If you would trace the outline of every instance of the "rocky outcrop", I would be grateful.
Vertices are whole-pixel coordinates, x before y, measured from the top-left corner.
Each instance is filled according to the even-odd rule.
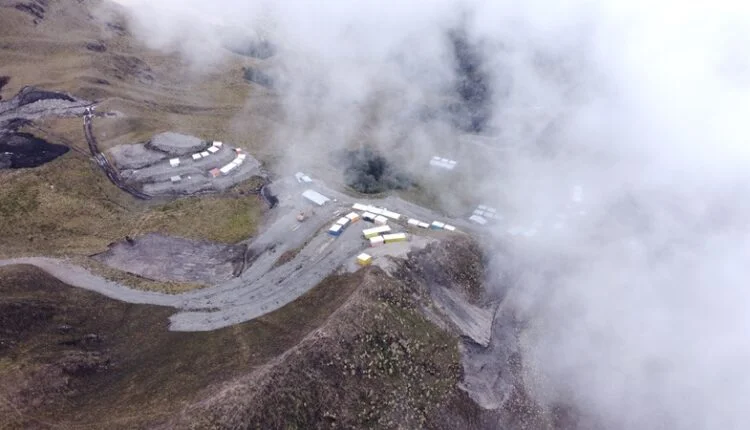
[[[141,144],[122,144],[112,148],[109,152],[109,154],[119,169],[139,169],[153,164],[166,158],[166,154],[162,152],[152,150]]]
[[[163,152],[167,154],[177,156],[186,155],[201,151],[207,147],[207,143],[196,137],[172,132],[166,132],[154,136],[146,145],[147,148]]]
[[[432,301],[425,309],[434,315],[432,309],[436,309],[440,318],[462,336],[483,347],[488,347],[492,334],[492,326],[495,307],[491,304],[482,304],[482,282],[484,275],[484,269],[481,252],[477,244],[467,237],[458,237],[453,239],[431,244],[422,250],[410,253],[408,258],[403,264],[397,276],[410,284],[428,291]]]

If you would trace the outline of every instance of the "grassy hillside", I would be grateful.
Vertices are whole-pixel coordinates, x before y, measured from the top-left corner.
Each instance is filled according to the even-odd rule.
[[[35,169],[0,172],[0,216],[4,221],[0,226],[0,257],[28,254],[59,255],[87,255],[105,250],[108,244],[125,237],[154,231],[186,237],[232,243],[253,236],[262,211],[262,204],[256,197],[230,193],[220,196],[196,197],[169,203],[145,203],[134,199],[117,189],[87,157],[70,151],[66,156]]]
[[[122,143],[144,142],[156,133],[172,130],[193,135],[230,141],[251,151],[262,147],[271,126],[267,116],[274,111],[274,97],[242,80],[242,66],[255,61],[228,53],[224,61],[199,73],[182,62],[178,56],[149,49],[130,35],[123,10],[113,2],[98,0],[79,2],[50,0],[36,3],[31,12],[17,9],[16,2],[0,1],[0,75],[11,77],[0,93],[6,99],[26,85],[69,92],[77,96],[101,102],[100,111],[118,111],[118,116],[96,119],[95,131],[103,149]],[[86,255],[104,250],[110,242],[146,232],[159,232],[191,238],[231,243],[251,237],[263,210],[256,198],[232,192],[219,196],[191,198],[172,203],[136,201],[113,186],[89,159],[80,118],[45,118],[26,130],[52,142],[70,145],[76,150],[40,168],[0,172],[0,233],[0,257],[23,255]]]
[[[91,292],[67,286],[32,266],[0,267],[0,365],[0,428],[48,428],[47,422],[63,427],[86,426],[129,429],[141,428],[170,419],[183,406],[199,400],[197,396],[206,387],[236,378],[264,365],[298,343],[306,335],[324,322],[349,296],[359,283],[354,277],[330,278],[300,299],[276,312],[250,322],[211,332],[185,333],[167,331],[167,318],[173,311],[167,308],[122,303]]]
[[[3,74],[11,78],[2,91],[2,97],[9,97],[26,85],[70,92],[81,97],[104,102],[101,108],[122,112],[123,116],[97,123],[97,132],[105,149],[115,144],[142,141],[156,133],[172,130],[209,139],[214,138],[232,142],[249,150],[262,149],[273,126],[271,114],[276,110],[276,98],[261,88],[247,83],[242,76],[242,67],[258,61],[226,52],[223,62],[199,70],[187,64],[178,56],[150,49],[130,35],[123,10],[113,2],[98,0],[79,2],[47,0],[43,19],[38,19],[11,6],[16,2],[0,2],[0,22],[0,62]]]
[[[377,268],[364,272],[357,291],[345,306],[338,310],[320,329],[282,357],[274,368],[257,371],[217,388],[207,399],[187,409],[176,422],[172,422],[166,427],[189,428],[264,428],[287,429],[360,428],[434,428],[445,429],[470,428],[478,419],[478,411],[457,388],[461,373],[456,338],[428,322],[415,305],[412,291]]]
[[[455,387],[460,375],[456,339],[427,322],[416,310],[403,286],[390,280],[378,269],[328,279],[296,302],[254,321],[206,333],[178,333],[165,330],[171,309],[121,303],[90,292],[67,286],[31,266],[0,268],[0,386],[0,428],[51,428],[50,422],[63,427],[86,426],[131,429],[163,424],[168,428],[327,428],[392,428],[396,426],[450,428],[432,421],[436,412],[459,405],[462,397]],[[471,420],[476,411],[465,405],[464,419]]]

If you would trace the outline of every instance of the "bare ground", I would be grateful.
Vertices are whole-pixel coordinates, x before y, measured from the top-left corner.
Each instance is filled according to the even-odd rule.
[[[166,236],[153,233],[140,236],[129,241],[125,240],[112,244],[106,252],[94,256],[95,259],[119,270],[156,280],[196,283],[208,286],[215,285],[228,280],[239,274],[243,267],[246,246],[227,245]]]

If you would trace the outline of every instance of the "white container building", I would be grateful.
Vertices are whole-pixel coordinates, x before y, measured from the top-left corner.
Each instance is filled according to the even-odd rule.
[[[444,229],[452,232],[456,230],[456,227],[453,226],[448,224],[445,224]]]
[[[483,217],[478,215],[471,215],[473,216],[469,217],[469,220],[477,224],[481,225],[485,225],[487,224],[487,220]]]
[[[401,217],[401,215],[397,213],[390,211],[386,210],[388,209],[383,209],[382,214],[384,216],[395,220],[399,220]]]
[[[391,230],[390,226],[384,225],[368,229],[364,229],[363,232],[364,237],[368,239],[372,237],[380,235],[385,233],[389,233]]]
[[[212,154],[214,154],[219,151],[219,148],[215,146],[210,146],[212,147],[207,148],[207,151]]]
[[[438,221],[433,221],[430,226],[431,229],[435,230],[439,230],[444,228],[446,224]]]
[[[420,222],[418,225],[418,227],[425,229],[427,229],[431,226],[428,223],[424,222]]]
[[[387,243],[402,242],[407,241],[408,237],[407,237],[406,233],[395,233],[391,234],[386,234],[382,236],[385,243]]]
[[[176,183],[181,181],[181,176],[177,175],[175,176],[170,177],[170,181],[173,183]]]
[[[345,228],[349,223],[350,221],[350,219],[346,217],[340,217],[336,222],[336,224],[338,224]]]
[[[180,159],[178,158],[172,158],[174,159],[170,159],[169,162],[171,167],[176,167],[180,165]]]
[[[384,244],[384,240],[383,236],[378,235],[370,238],[369,239],[371,248],[372,247],[374,247],[379,246]]]
[[[200,155],[205,158],[206,157],[207,157],[211,154],[207,151],[202,151]]]
[[[376,215],[370,212],[366,212],[364,213],[363,213],[362,217],[365,221],[374,222]]]
[[[325,205],[330,199],[323,195],[313,190],[309,189],[302,193],[302,196],[309,201],[319,206]]]
[[[429,163],[431,166],[440,168],[448,170],[453,170],[458,163],[454,160],[449,159],[436,156],[433,156]]]
[[[236,166],[236,164],[232,163],[230,163],[220,168],[220,172],[225,175],[231,172]]]
[[[386,225],[389,219],[381,215],[379,215],[374,218],[374,220],[375,224],[382,225]]]
[[[213,146],[219,148],[221,148],[223,146],[223,142],[219,141],[214,141],[212,145]]]
[[[412,218],[408,220],[407,223],[410,226],[420,226],[418,225],[422,222],[416,219]]]
[[[194,153],[196,154],[192,154],[192,159],[194,160],[198,160],[202,158],[202,155],[199,153]]]

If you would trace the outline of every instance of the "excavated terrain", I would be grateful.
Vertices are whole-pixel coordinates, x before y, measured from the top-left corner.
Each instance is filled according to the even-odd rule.
[[[193,333],[167,331],[168,307],[127,304],[66,285],[31,266],[0,267],[0,364],[0,392],[6,401],[0,404],[0,428],[52,428],[52,423],[66,427],[94,424],[114,428],[390,428],[471,429],[528,428],[541,429],[574,428],[571,410],[560,407],[550,411],[532,402],[522,383],[523,363],[519,355],[502,351],[517,351],[515,336],[494,337],[490,349],[504,360],[486,364],[487,371],[508,375],[502,401],[494,407],[482,405],[465,385],[467,371],[474,372],[466,358],[487,350],[462,335],[460,326],[434,320],[424,306],[429,302],[425,284],[451,279],[457,296],[480,305],[483,297],[470,298],[474,282],[482,276],[481,256],[473,242],[458,238],[411,253],[402,264],[409,273],[402,279],[392,277],[376,266],[355,273],[330,277],[298,300],[257,320],[214,331]],[[495,320],[495,330],[517,332],[520,327],[506,317]],[[422,264],[434,258],[436,266]]]

